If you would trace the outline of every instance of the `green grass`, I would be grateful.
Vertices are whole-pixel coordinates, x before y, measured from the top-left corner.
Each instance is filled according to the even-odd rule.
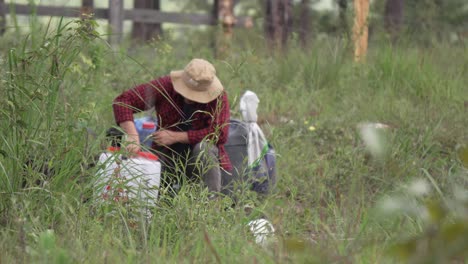
[[[422,48],[401,45],[394,47],[378,42],[372,43],[367,63],[355,65],[344,43],[333,39],[318,40],[307,54],[294,46],[287,55],[268,55],[258,43],[258,36],[251,42],[241,39],[229,58],[214,60],[209,49],[199,48],[208,45],[200,39],[182,49],[180,43],[162,42],[131,50],[112,50],[103,40],[84,34],[82,25],[72,23],[32,33],[29,37],[10,35],[1,40],[2,60],[0,100],[0,232],[1,262],[70,263],[139,262],[235,262],[380,263],[386,260],[385,249],[397,239],[420,234],[424,229],[423,221],[417,218],[385,218],[376,211],[376,203],[415,178],[432,179],[447,199],[452,196],[452,186],[466,187],[467,174],[457,156],[456,146],[467,143],[467,69],[468,53],[466,47],[444,44]],[[213,61],[229,95],[233,116],[238,117],[238,100],[247,88],[260,96],[259,115],[260,123],[277,152],[279,178],[277,189],[263,200],[248,192],[238,201],[239,206],[228,210],[219,210],[231,202],[227,198],[219,204],[209,202],[201,185],[185,185],[178,197],[160,203],[151,222],[123,207],[98,208],[90,197],[97,169],[85,166],[102,150],[103,132],[114,123],[111,105],[114,96],[134,85],[183,67],[193,57],[204,57]],[[368,154],[356,126],[365,121],[386,123],[392,127],[385,135],[388,147],[384,158],[376,159]],[[261,215],[266,215],[276,227],[276,242],[265,248],[255,244],[245,224]],[[253,214],[247,216],[241,207],[246,204],[256,205]],[[97,137],[88,136],[86,127],[97,131]],[[46,178],[47,171],[54,171],[54,178]]]

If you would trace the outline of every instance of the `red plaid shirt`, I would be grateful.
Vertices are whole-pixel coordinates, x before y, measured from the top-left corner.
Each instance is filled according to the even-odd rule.
[[[205,138],[215,141],[218,148],[220,163],[223,169],[230,171],[232,166],[224,147],[228,136],[228,123],[230,118],[229,105],[226,93],[225,92],[212,102],[205,104],[195,103],[191,106],[196,110],[191,117],[184,117],[183,109],[184,97],[177,93],[174,89],[170,76],[165,76],[147,83],[142,84],[124,92],[115,99],[113,105],[114,114],[117,124],[127,121],[133,121],[133,114],[137,112],[149,110],[154,107],[158,116],[158,128],[167,129],[174,131],[178,131],[177,125],[189,118],[191,122],[191,129],[187,131],[189,142],[192,146],[200,142]]]

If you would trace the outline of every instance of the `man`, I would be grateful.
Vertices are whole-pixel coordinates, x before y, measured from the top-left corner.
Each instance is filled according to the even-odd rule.
[[[116,122],[127,133],[126,149],[131,152],[137,152],[141,149],[138,135],[133,119],[133,113],[154,108],[158,116],[158,129],[153,135],[153,142],[152,147],[160,156],[164,166],[174,172],[174,167],[186,166],[182,171],[189,177],[201,177],[210,192],[221,192],[221,169],[231,171],[231,164],[224,147],[228,134],[228,123],[230,118],[229,105],[226,93],[220,81],[216,76],[216,71],[213,65],[204,59],[193,59],[183,70],[170,72],[170,75],[161,77],[145,84],[139,85],[132,89],[125,91],[114,100],[113,109]]]

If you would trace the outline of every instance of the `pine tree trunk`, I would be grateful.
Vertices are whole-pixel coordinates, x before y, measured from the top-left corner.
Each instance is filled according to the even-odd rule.
[[[365,60],[367,52],[368,42],[368,26],[369,4],[369,0],[354,0],[354,4],[355,16],[353,29],[354,49],[354,55],[355,61],[359,62]]]
[[[212,15],[214,28],[212,37],[210,42],[210,46],[213,52],[215,58],[219,57],[218,56],[218,44],[217,46],[218,38],[218,28],[217,26],[219,22],[218,13],[219,13],[218,9],[219,5],[219,0],[213,0],[213,2]]]
[[[267,0],[265,8],[265,32],[270,49],[278,49],[285,50],[287,47],[287,43],[290,37],[292,30],[293,21],[292,16],[292,0]]]
[[[302,0],[301,3],[301,7],[299,25],[299,36],[300,42],[303,48],[306,50],[309,48],[310,41],[311,21],[311,17],[310,19],[311,14],[309,4],[310,4],[310,0]]]
[[[267,43],[270,48],[270,49],[274,49],[276,45],[276,41],[277,37],[276,38],[275,31],[277,23],[277,17],[276,13],[277,7],[277,1],[273,0],[266,0],[265,13],[265,21],[264,25],[265,33],[267,39]]]
[[[384,13],[385,11],[384,21],[386,30],[390,35],[393,41],[397,40],[398,35],[401,30],[401,28],[403,17],[404,4],[404,0],[387,0],[386,2],[385,9]]]
[[[347,18],[348,4],[348,0],[338,0],[339,14],[339,20],[341,31],[345,33],[345,35],[349,37],[349,27]]]
[[[216,42],[215,53],[216,57],[220,58],[224,58],[228,56],[230,52],[231,43],[232,39],[233,31],[233,27],[236,22],[236,19],[234,15],[234,4],[235,4],[233,0],[215,0],[214,2],[215,6],[214,13],[216,24],[221,23],[222,29],[222,34],[216,34]]]
[[[292,8],[292,4],[293,6],[292,0],[282,0],[280,5],[279,16],[280,14],[281,36],[281,48],[282,50],[286,50],[288,41],[292,33],[293,21]]]
[[[0,5],[1,3],[0,10],[0,35],[3,35],[5,33],[6,29],[6,16],[7,10],[6,12],[5,2],[4,0],[0,0]]]

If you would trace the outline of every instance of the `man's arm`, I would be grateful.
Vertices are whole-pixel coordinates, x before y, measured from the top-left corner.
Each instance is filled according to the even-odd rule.
[[[165,94],[165,88],[170,82],[170,76],[165,76],[148,83],[139,85],[134,88],[124,92],[114,99],[113,106],[113,110],[116,123],[118,124],[127,135],[126,141],[127,143],[127,150],[134,153],[141,150],[138,134],[133,120],[133,115],[135,112],[147,110],[153,107],[158,100],[161,100],[161,94]]]
[[[156,102],[163,99],[166,92],[166,88],[170,85],[171,81],[169,76],[164,76],[148,83],[142,84],[135,87],[122,93],[114,99],[113,104],[113,110],[116,123],[119,124],[125,121],[133,121],[133,113],[144,111],[150,109],[155,106]]]
[[[141,151],[140,143],[138,133],[136,129],[135,125],[133,121],[125,121],[118,124],[127,135],[126,142],[126,150],[133,153],[137,153],[137,152]]]

